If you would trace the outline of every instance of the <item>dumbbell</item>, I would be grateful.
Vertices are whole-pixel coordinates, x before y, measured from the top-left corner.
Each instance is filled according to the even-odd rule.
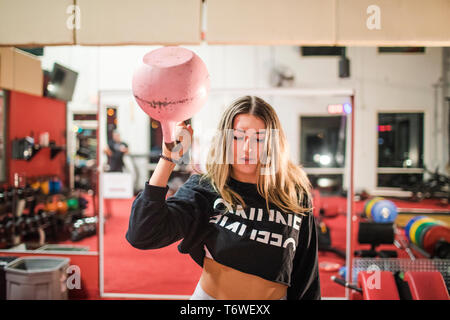
[[[89,218],[78,219],[73,225],[73,229],[71,233],[71,237],[72,241],[78,241],[86,237],[88,237],[96,234],[96,228],[97,218],[93,217]]]
[[[18,217],[15,222],[15,233],[16,235],[25,236],[27,232],[27,227],[28,227],[26,219],[25,219],[21,216],[22,217]]]
[[[62,199],[61,199],[56,202],[56,208],[58,213],[65,214],[68,210],[68,205],[66,200]]]
[[[43,180],[45,181],[40,182],[39,186],[41,190],[41,191],[44,195],[48,195],[50,192],[50,185],[48,180]]]
[[[48,212],[57,212],[57,206],[56,202],[52,199],[53,200],[49,201],[45,204],[45,210]]]
[[[78,209],[79,205],[79,203],[78,198],[69,198],[67,201],[67,205],[69,210],[74,210]]]
[[[45,224],[49,223],[49,217],[48,213],[44,210],[40,209],[37,213],[38,216],[40,216],[40,221],[42,225],[47,225]]]
[[[87,208],[88,202],[85,198],[80,196],[78,199],[79,209],[84,210]]]
[[[31,215],[26,215],[25,220],[26,227],[25,230],[25,235],[28,234],[33,234],[38,231],[40,219],[36,219],[36,217]]]
[[[4,222],[4,226],[5,234],[7,238],[11,238],[13,235],[15,228],[15,223],[13,218],[9,217],[8,217],[3,220]]]
[[[49,193],[52,194],[56,194],[60,193],[60,192],[62,188],[62,184],[59,178],[52,178],[49,182]]]

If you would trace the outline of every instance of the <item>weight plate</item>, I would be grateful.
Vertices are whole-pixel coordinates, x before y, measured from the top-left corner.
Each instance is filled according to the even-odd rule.
[[[406,225],[404,231],[405,231],[405,235],[411,243],[411,240],[409,234],[409,233],[411,226],[415,221],[419,219],[425,218],[428,216],[416,216],[412,218],[411,218]]]
[[[416,239],[415,237],[417,228],[423,223],[428,222],[433,222],[437,220],[427,217],[425,218],[419,219],[414,222],[411,227],[409,233],[411,242],[417,245]]]
[[[425,222],[421,224],[420,224],[415,233],[415,235],[416,245],[421,248],[422,248],[422,243],[423,237],[426,232],[429,228],[430,227],[434,225],[438,225],[440,223],[437,221],[434,221],[430,222]]]
[[[450,242],[450,228],[446,226],[441,225],[437,225],[430,228],[425,235],[423,241],[423,247],[428,253],[433,254],[434,249],[435,245],[438,241],[442,239],[445,241]]]
[[[371,211],[373,206],[376,202],[385,199],[381,197],[376,197],[367,201],[365,206],[364,210],[368,219],[371,219]]]
[[[372,220],[375,222],[383,223],[394,222],[397,216],[397,207],[392,201],[386,200],[382,200],[378,201],[372,206],[371,213]]]

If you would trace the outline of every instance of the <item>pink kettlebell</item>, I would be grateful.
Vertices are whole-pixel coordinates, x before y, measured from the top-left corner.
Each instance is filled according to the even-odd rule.
[[[176,46],[167,46],[151,51],[144,55],[142,64],[134,73],[132,81],[132,88],[133,94],[138,104],[151,118],[159,121],[162,127],[163,137],[165,143],[173,146],[175,139],[175,127],[177,122],[184,121],[190,118],[200,110],[206,102],[210,86],[209,75],[205,64],[195,53],[188,49]]]

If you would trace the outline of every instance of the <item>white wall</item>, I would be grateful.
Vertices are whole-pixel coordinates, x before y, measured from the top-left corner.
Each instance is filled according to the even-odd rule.
[[[302,57],[298,47],[286,46],[214,46],[203,45],[186,47],[196,52],[205,62],[211,75],[212,88],[237,88],[268,87],[272,67],[281,65],[290,67],[295,73],[295,86],[302,88],[352,88],[356,90],[355,105],[355,176],[357,188],[375,189],[376,183],[376,156],[377,144],[376,137],[377,111],[425,111],[425,164],[446,165],[448,153],[438,144],[438,150],[432,150],[434,139],[442,139],[434,129],[434,99],[433,84],[437,83],[442,73],[442,48],[427,48],[424,55],[380,55],[373,47],[347,47],[347,55],[351,62],[351,77],[344,79],[338,78],[338,57]],[[148,152],[148,118],[137,106],[130,95],[132,73],[145,53],[157,47],[134,46],[118,47],[46,47],[43,59],[43,68],[50,68],[55,60],[80,72],[73,101],[68,105],[73,110],[97,109],[96,98],[98,90],[120,90],[119,107],[119,128],[124,139],[130,143],[130,152],[142,154]],[[292,160],[299,162],[299,141],[300,137],[299,118],[302,114],[326,114],[326,106],[330,103],[346,103],[348,98],[330,99],[321,98],[309,99],[266,97],[277,111],[289,140]],[[195,132],[201,146],[205,146],[216,128],[220,115],[233,96],[211,94],[207,104],[193,120]]]

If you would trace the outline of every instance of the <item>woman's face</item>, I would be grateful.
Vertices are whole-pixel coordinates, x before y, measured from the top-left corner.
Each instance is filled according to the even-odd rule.
[[[256,183],[257,176],[257,165],[263,150],[266,131],[265,123],[258,117],[248,114],[239,114],[234,118],[233,125],[233,153],[234,157],[232,165],[232,170],[235,178],[242,181]]]

